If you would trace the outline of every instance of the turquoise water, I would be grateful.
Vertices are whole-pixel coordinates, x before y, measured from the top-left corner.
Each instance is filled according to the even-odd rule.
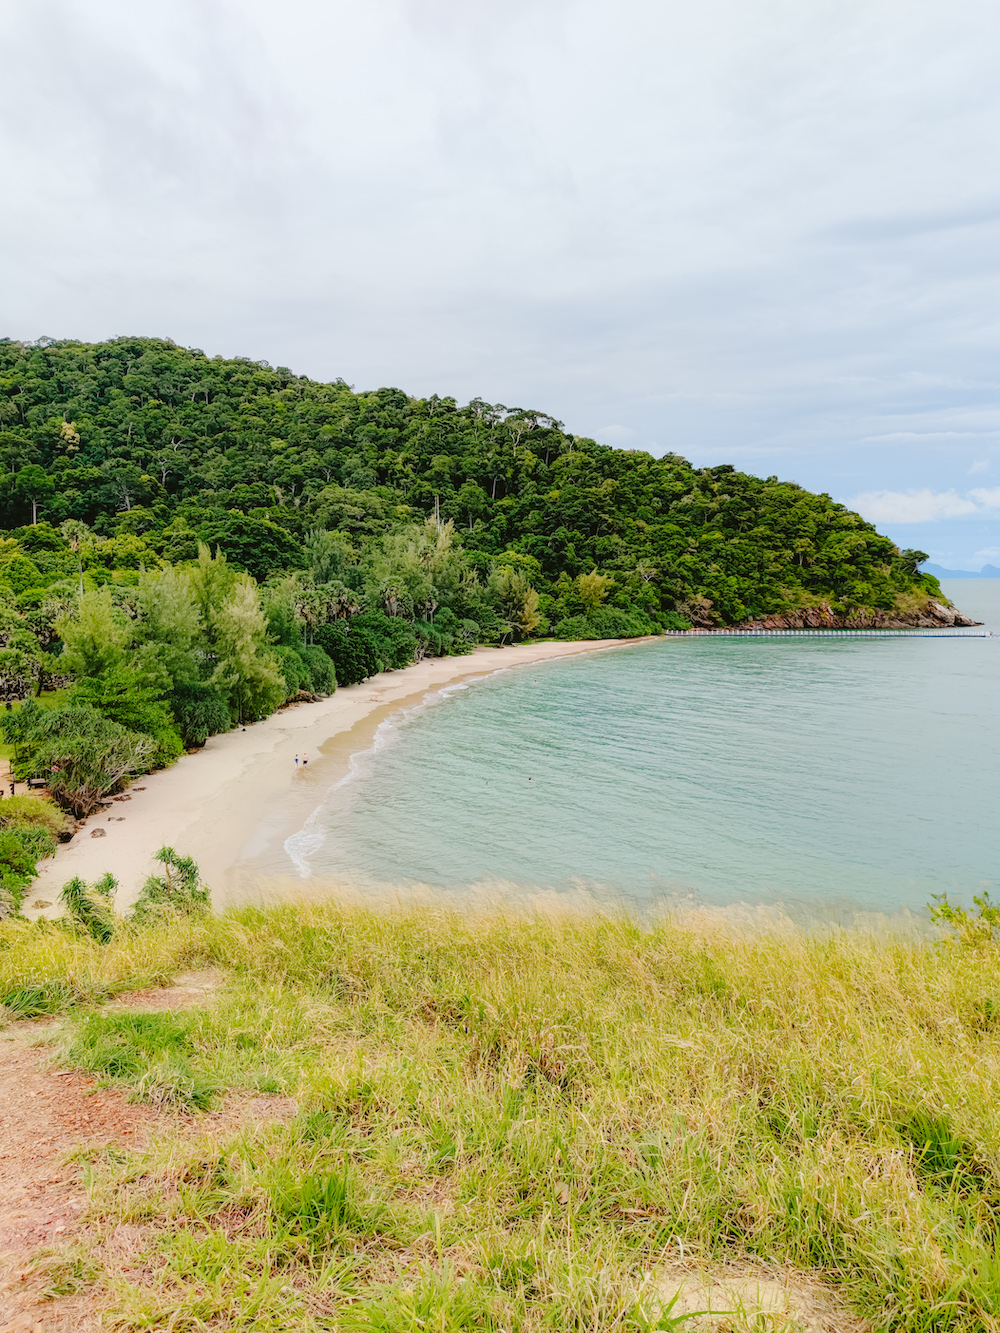
[[[304,831],[285,845],[301,872],[393,884],[425,883],[458,892],[475,883],[497,886],[498,892],[583,890],[641,907],[680,895],[711,903],[772,902],[813,910],[917,910],[943,890],[964,899],[1000,878],[1000,822],[996,819],[1000,713],[1000,639],[665,640],[507,671],[455,688],[383,726],[373,751],[355,758],[352,777],[331,793]],[[956,603],[1000,633],[1000,581],[951,587]]]

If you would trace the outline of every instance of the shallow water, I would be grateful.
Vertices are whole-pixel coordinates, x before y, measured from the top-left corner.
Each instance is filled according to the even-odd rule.
[[[640,908],[681,895],[710,903],[779,902],[798,912],[920,910],[934,892],[966,899],[1000,876],[1000,827],[996,818],[1000,639],[924,638],[897,639],[666,640],[519,668],[447,690],[381,727],[375,749],[354,759],[351,777],[326,797],[306,829],[257,859],[257,870],[406,885],[420,882],[456,892],[473,883],[503,885],[502,892],[581,889]],[[956,603],[1000,633],[1000,580],[948,587]]]

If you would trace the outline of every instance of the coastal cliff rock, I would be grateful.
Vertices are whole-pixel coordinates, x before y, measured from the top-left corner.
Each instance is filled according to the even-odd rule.
[[[952,607],[929,598],[926,604],[914,611],[905,612],[880,610],[856,611],[846,615],[835,613],[827,602],[817,606],[773,615],[761,619],[745,621],[731,627],[737,629],[792,630],[797,629],[892,629],[970,627],[981,624]]]

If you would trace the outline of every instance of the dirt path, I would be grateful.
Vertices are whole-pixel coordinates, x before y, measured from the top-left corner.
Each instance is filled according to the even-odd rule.
[[[93,1091],[93,1078],[52,1069],[49,1046],[41,1045],[51,1024],[22,1022],[0,1032],[0,1333],[25,1333],[29,1330],[71,1330],[87,1333],[98,1328],[98,1319],[84,1290],[46,1298],[45,1291],[57,1285],[43,1263],[46,1250],[63,1250],[73,1239],[88,1205],[79,1164],[66,1164],[64,1159],[81,1145],[100,1146],[112,1141],[125,1145],[142,1144],[149,1125],[161,1115],[153,1108],[128,1105],[118,1090]]]

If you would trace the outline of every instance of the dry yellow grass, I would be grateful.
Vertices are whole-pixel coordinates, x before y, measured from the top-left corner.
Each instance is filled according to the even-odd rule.
[[[1000,1331],[1000,1107],[1000,951],[845,931],[825,935],[728,929],[721,919],[646,925],[600,917],[532,917],[419,908],[382,911],[331,902],[233,913],[120,934],[103,950],[52,926],[2,925],[0,993],[55,1010],[76,998],[85,1008],[70,1019],[64,1059],[154,1097],[200,1106],[226,1086],[295,1096],[298,1117],[260,1133],[160,1143],[148,1156],[110,1156],[93,1163],[95,1237],[138,1227],[139,1248],[124,1269],[108,1261],[103,1279],[122,1325],[132,1327],[286,1329],[653,1329],[683,1318],[684,1293],[668,1312],[666,1280],[680,1262],[708,1275],[783,1273],[876,1329]],[[203,964],[218,967],[225,983],[191,1010],[159,1014],[87,1009],[96,999]],[[803,1327],[792,1298],[761,1327]]]

